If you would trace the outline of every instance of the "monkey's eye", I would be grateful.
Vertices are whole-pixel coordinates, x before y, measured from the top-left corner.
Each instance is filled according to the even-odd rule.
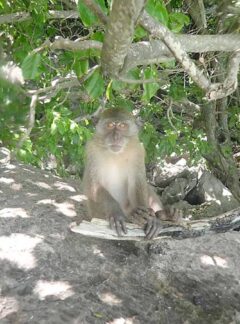
[[[119,123],[118,126],[118,128],[122,129],[126,129],[127,128],[127,124],[125,123]]]
[[[111,122],[110,121],[107,125],[107,128],[110,129],[114,128],[115,127],[115,123]]]

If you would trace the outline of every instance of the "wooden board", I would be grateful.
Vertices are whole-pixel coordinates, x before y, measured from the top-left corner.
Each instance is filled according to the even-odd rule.
[[[233,210],[215,217],[191,221],[183,221],[179,224],[175,225],[177,224],[167,222],[163,222],[163,228],[159,232],[159,236],[154,239],[159,239],[165,237],[174,237],[180,239],[190,237],[194,237],[202,235],[207,233],[214,232],[224,232],[236,229],[240,229],[240,208],[238,208]],[[126,225],[128,232],[126,235],[119,237],[116,232],[110,229],[108,221],[101,219],[94,218],[90,221],[92,222],[82,221],[78,226],[75,222],[70,224],[70,231],[81,234],[86,236],[99,238],[111,240],[133,240],[137,241],[145,239],[145,234],[142,228],[138,225],[134,224],[126,223]]]

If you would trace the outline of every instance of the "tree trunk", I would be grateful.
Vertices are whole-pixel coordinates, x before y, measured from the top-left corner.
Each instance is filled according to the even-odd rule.
[[[202,113],[208,142],[210,149],[208,153],[204,155],[208,163],[210,168],[214,175],[218,177],[223,183],[232,193],[235,198],[240,202],[240,180],[239,182],[240,175],[239,171],[233,159],[232,151],[232,147],[227,124],[226,121],[227,115],[226,106],[227,108],[226,102],[220,101],[216,103],[208,104],[202,109]]]

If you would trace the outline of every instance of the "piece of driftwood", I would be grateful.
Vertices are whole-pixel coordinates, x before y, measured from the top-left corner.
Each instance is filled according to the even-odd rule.
[[[163,227],[160,231],[158,237],[154,239],[160,239],[164,237],[168,236],[181,239],[186,238],[198,236],[213,232],[225,232],[230,230],[234,230],[240,229],[240,208],[238,208],[215,217],[208,218],[191,221],[183,221],[179,224],[175,225],[177,224],[167,222],[163,222]],[[81,222],[78,226],[75,222],[70,225],[70,230],[76,233],[79,233],[83,235],[99,238],[114,240],[134,240],[138,241],[144,239],[145,235],[144,231],[139,225],[128,223],[126,225],[128,232],[127,234],[121,237],[117,236],[116,232],[110,229],[108,221],[101,219],[93,218],[91,222],[85,221]]]

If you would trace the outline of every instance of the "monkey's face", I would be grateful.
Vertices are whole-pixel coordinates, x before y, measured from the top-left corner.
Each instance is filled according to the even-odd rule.
[[[133,119],[125,118],[118,119],[108,118],[102,118],[98,123],[96,128],[96,132],[97,136],[101,139],[102,144],[110,151],[114,153],[121,153],[127,145],[131,137],[137,136],[138,132],[138,128],[136,124]]]

